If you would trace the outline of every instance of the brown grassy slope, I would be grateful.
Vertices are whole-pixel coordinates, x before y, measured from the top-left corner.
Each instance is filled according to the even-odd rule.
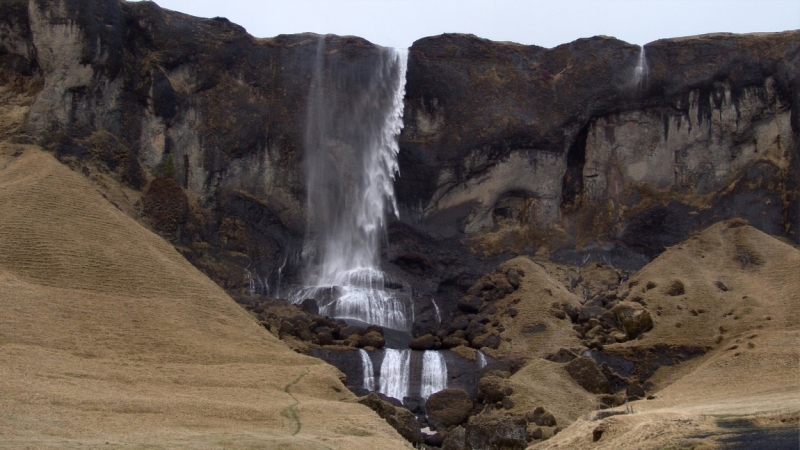
[[[739,221],[729,221],[714,225],[685,242],[670,249],[631,278],[629,299],[638,295],[651,311],[661,311],[661,315],[654,315],[654,329],[638,340],[616,346],[631,346],[661,343],[707,345],[713,349],[707,354],[690,362],[660,369],[652,379],[660,389],[655,400],[632,402],[637,414],[612,417],[601,421],[579,420],[554,438],[534,448],[652,448],[700,444],[714,446],[713,439],[695,437],[704,433],[725,433],[715,423],[715,417],[725,415],[749,416],[800,410],[800,251]],[[598,443],[592,441],[592,431],[601,425],[606,429]],[[683,284],[684,292],[674,288],[677,280]]]
[[[525,367],[513,375],[511,382],[514,392],[511,397],[514,407],[499,414],[523,414],[542,405],[556,417],[559,424],[565,425],[572,422],[595,404],[594,396],[583,389],[564,370],[563,365],[545,360],[544,356],[554,353],[561,348],[573,348],[582,346],[573,331],[570,319],[559,319],[552,314],[554,304],[580,305],[578,298],[566,289],[564,285],[549,273],[544,265],[525,257],[518,257],[501,264],[501,270],[505,271],[512,268],[525,274],[518,289],[501,300],[496,301],[497,311],[490,319],[498,321],[505,330],[501,334],[505,339],[497,351],[483,349],[494,356],[522,356],[529,360]],[[513,317],[509,314],[510,310],[516,311]]]
[[[106,202],[87,180],[35,147],[0,143],[0,393],[0,447],[103,445],[107,442],[143,446],[306,448],[409,448],[398,434],[366,407],[348,402],[354,398],[342,385],[334,368],[315,359],[295,354],[251,319],[219,287],[189,264],[167,243]]]

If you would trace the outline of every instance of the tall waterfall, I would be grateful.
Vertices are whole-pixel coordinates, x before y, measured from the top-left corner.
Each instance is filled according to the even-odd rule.
[[[403,126],[402,117],[407,53],[381,47],[371,66],[365,70],[363,59],[356,64],[326,58],[324,37],[320,37],[308,103],[308,117],[305,140],[308,211],[307,247],[311,249],[303,287],[289,296],[295,304],[312,297],[318,301],[321,314],[333,317],[354,319],[398,330],[409,330],[412,319],[409,288],[401,281],[390,278],[379,268],[380,242],[387,214],[398,214],[394,193],[393,181],[398,169],[397,156],[399,149],[397,138]]]
[[[361,357],[363,374],[363,380],[362,387],[373,392],[376,388],[374,370],[374,368],[371,359],[369,355],[364,349],[360,349],[359,352]]]
[[[407,350],[385,349],[384,358],[380,368],[379,387],[379,391],[385,395],[392,397],[401,401],[408,395],[409,389],[411,350]]]
[[[426,399],[435,393],[447,388],[447,380],[448,378],[446,362],[443,353],[429,350],[424,352],[423,356],[422,379],[420,396]]]

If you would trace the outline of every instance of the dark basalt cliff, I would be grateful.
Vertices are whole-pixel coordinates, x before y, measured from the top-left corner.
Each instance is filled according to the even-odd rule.
[[[646,46],[646,70],[637,78],[640,48],[609,37],[583,39],[551,49],[493,42],[466,35],[445,35],[418,40],[409,51],[404,132],[400,140],[400,175],[396,184],[402,219],[389,228],[388,268],[411,280],[422,294],[465,290],[496,261],[490,255],[532,252],[543,245],[562,261],[604,260],[623,268],[637,268],[691,232],[723,218],[744,217],[759,229],[797,241],[799,233],[800,32],[752,35],[714,35],[656,41]],[[162,9],[150,2],[127,3],[114,0],[9,0],[0,5],[0,70],[4,79],[39,90],[27,120],[27,139],[40,143],[73,165],[97,165],[140,194],[139,217],[174,243],[189,260],[240,299],[248,293],[248,274],[275,287],[280,266],[285,280],[295,281],[305,225],[304,139],[308,93],[320,39],[324,39],[323,85],[332,96],[353,91],[364,83],[359,61],[380,57],[380,48],[358,37],[297,35],[258,40],[224,18],[200,19]]]
[[[493,42],[466,35],[446,35],[422,39],[411,47],[398,195],[407,213],[405,219],[435,235],[469,237],[478,249],[493,252],[556,241],[565,249],[595,241],[625,245],[615,263],[634,266],[684,238],[688,231],[725,218],[740,216],[769,233],[798,237],[797,204],[800,56],[797,32],[739,35],[721,34],[657,41],[645,46],[645,68],[640,67],[640,48],[609,37],[583,39],[551,49]]]

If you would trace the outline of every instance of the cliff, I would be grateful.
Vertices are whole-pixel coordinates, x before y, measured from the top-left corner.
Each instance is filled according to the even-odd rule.
[[[637,268],[698,229],[724,218],[744,217],[761,230],[798,241],[800,163],[798,159],[800,53],[799,32],[744,35],[712,35],[655,41],[642,48],[606,36],[583,39],[551,49],[494,42],[467,35],[445,35],[418,40],[410,49],[397,191],[401,220],[390,229],[389,267],[414,279],[414,270],[429,269],[416,283],[427,292],[441,291],[450,285],[469,286],[496,254],[549,252],[556,261],[605,261],[623,268]],[[67,0],[6,1],[3,6],[2,74],[36,94],[25,127],[27,135],[75,167],[110,175],[130,190],[128,211],[169,239],[196,265],[236,296],[245,296],[250,272],[262,291],[278,282],[295,279],[306,221],[303,147],[311,76],[321,39],[325,91],[337,96],[364,84],[358,61],[380,57],[379,47],[357,37],[299,35],[257,39],[223,18],[201,19],[162,9],[150,2]]]

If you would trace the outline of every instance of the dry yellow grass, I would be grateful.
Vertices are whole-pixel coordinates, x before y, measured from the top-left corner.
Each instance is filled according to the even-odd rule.
[[[712,349],[703,357],[673,367],[662,367],[652,379],[660,389],[655,400],[633,402],[635,414],[610,417],[601,421],[579,420],[553,438],[534,447],[538,449],[608,449],[627,448],[654,449],[672,446],[696,446],[700,448],[716,448],[714,437],[698,438],[703,435],[724,432],[716,425],[716,418],[723,416],[751,417],[778,412],[798,413],[800,407],[800,251],[736,220],[717,224],[681,244],[669,249],[633,277],[630,297],[639,296],[652,311],[661,310],[661,315],[654,315],[655,328],[639,340],[616,346],[631,346],[664,343],[708,346]],[[606,430],[599,441],[593,442],[592,431],[601,424]],[[677,280],[684,286],[683,293],[671,288]]]
[[[0,143],[0,424],[0,447],[19,448],[98,446],[108,443],[129,447],[237,447],[303,449],[328,448],[406,448],[410,447],[391,427],[366,407],[352,402],[354,396],[343,387],[336,369],[316,359],[296,354],[262,328],[220,288],[191,265],[167,243],[104,200],[89,181],[60,164],[52,156],[36,148],[5,143]]]

